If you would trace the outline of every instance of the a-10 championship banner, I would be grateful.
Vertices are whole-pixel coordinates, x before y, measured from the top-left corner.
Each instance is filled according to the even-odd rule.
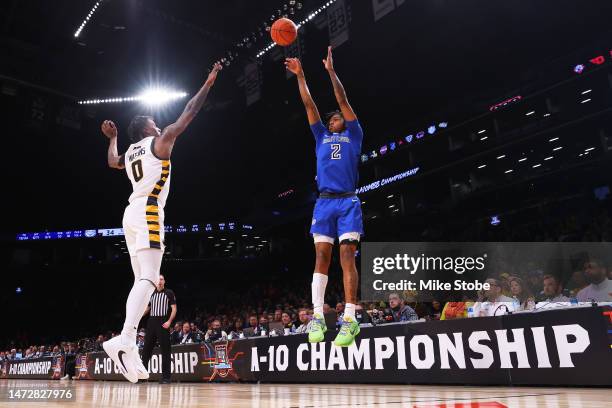
[[[612,385],[612,352],[609,332],[612,327],[612,309],[600,307],[576,307],[542,312],[456,320],[393,324],[364,328],[354,344],[347,348],[338,348],[332,344],[335,332],[329,330],[323,343],[309,345],[305,334],[267,338],[255,338],[210,344],[172,346],[173,381],[258,381],[269,382],[449,384]],[[104,352],[87,354],[77,361],[77,371],[82,379],[123,379]],[[157,349],[150,364],[152,379],[160,379],[161,361]]]
[[[58,356],[56,357],[46,357],[23,360],[5,361],[0,364],[1,369],[0,378],[10,378],[39,379],[59,379],[64,375],[65,361],[64,356]]]

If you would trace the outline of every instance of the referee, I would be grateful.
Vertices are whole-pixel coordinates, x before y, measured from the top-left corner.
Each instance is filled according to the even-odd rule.
[[[177,310],[175,294],[172,290],[165,288],[165,279],[163,275],[160,275],[159,282],[155,291],[151,296],[149,304],[144,314],[151,313],[147,323],[145,339],[142,356],[143,365],[147,368],[152,355],[152,352],[158,340],[161,347],[162,367],[162,378],[159,382],[165,384],[171,382],[171,356],[170,335],[169,330],[176,315]]]

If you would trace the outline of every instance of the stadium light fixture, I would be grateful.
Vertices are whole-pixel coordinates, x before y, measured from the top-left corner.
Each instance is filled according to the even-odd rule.
[[[522,162],[527,160],[527,158],[522,158],[518,160],[518,162]]]
[[[549,142],[553,142],[559,139],[559,137],[556,137],[549,139]]]
[[[481,164],[483,165],[479,165],[478,168],[479,169],[485,168],[486,166],[486,164]]]
[[[77,38],[79,37],[82,31],[93,16],[96,11],[103,1],[104,0],[98,0],[91,9],[74,34],[74,37]]]
[[[78,101],[78,104],[85,105],[92,104],[115,103],[133,102],[138,101],[150,106],[159,106],[170,102],[179,99],[186,97],[188,94],[185,92],[168,90],[163,88],[150,88],[135,96],[95,99],[90,99]]]
[[[497,156],[498,161],[500,159],[502,159],[506,157],[505,153],[504,155]]]

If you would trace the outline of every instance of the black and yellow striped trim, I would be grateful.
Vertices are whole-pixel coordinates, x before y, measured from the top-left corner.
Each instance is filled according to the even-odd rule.
[[[158,197],[166,182],[170,172],[170,160],[162,160],[162,170],[160,179],[156,183],[152,191],[148,196],[146,206],[146,219],[148,228],[149,242],[150,248],[161,249],[161,241],[159,217]]]

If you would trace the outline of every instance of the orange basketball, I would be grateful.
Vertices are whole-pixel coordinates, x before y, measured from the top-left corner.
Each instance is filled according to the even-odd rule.
[[[270,31],[272,39],[275,43],[281,46],[287,46],[294,42],[297,37],[297,28],[293,21],[287,18],[280,18],[274,22],[272,26]]]

